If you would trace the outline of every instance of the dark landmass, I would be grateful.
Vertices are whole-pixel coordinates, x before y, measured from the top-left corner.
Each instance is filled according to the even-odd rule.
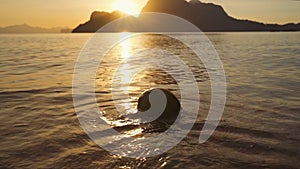
[[[0,26],[0,33],[68,33],[72,32],[72,30],[68,28],[57,27],[55,28],[47,28],[35,27],[25,24],[21,25],[16,25],[4,27],[2,29]]]
[[[157,12],[171,14],[183,18],[187,20],[195,25],[203,31],[219,32],[228,31],[300,31],[300,23],[297,24],[291,23],[283,25],[275,24],[266,24],[258,22],[248,20],[244,20],[236,19],[228,15],[221,6],[210,3],[203,3],[197,0],[193,0],[187,3],[185,0],[149,0],[147,4],[143,9],[142,12]],[[72,31],[75,33],[82,33],[84,32],[91,33],[95,32],[102,27],[108,23],[112,21],[128,15],[118,11],[110,13],[104,12],[93,12],[88,22],[81,24]],[[142,18],[128,17],[128,19],[132,25],[137,25],[137,23],[141,23]],[[136,29],[127,25],[126,28],[127,31],[137,31],[140,29]]]
[[[102,27],[108,23],[114,20],[118,19],[122,17],[129,16],[119,11],[115,11],[111,13],[105,12],[98,12],[96,11],[92,13],[89,21],[83,24],[81,24],[72,31],[74,33],[78,32],[85,33],[95,32]]]

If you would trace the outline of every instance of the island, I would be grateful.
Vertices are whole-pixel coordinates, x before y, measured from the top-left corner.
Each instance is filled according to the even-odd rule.
[[[141,13],[150,12],[155,12],[171,14],[185,19],[193,24],[203,31],[208,32],[223,32],[246,31],[300,31],[300,23],[289,23],[284,25],[274,24],[267,24],[249,20],[243,20],[234,18],[228,15],[225,11],[220,5],[216,5],[212,3],[204,3],[198,0],[193,0],[188,2],[184,0],[149,0],[148,2],[142,10]],[[71,32],[76,33],[91,33],[95,32],[102,27],[108,23],[120,18],[128,15],[119,11],[115,11],[111,13],[105,12],[100,12],[96,11],[92,13],[89,21],[78,26]],[[136,23],[140,22],[143,18],[136,17],[138,18],[128,16],[131,23],[137,22]],[[126,31],[135,31],[128,27]]]

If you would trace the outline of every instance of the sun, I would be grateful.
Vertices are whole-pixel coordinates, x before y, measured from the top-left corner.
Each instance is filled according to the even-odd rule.
[[[114,7],[116,9],[131,15],[135,15],[138,14],[137,5],[135,1],[136,0],[115,0]]]

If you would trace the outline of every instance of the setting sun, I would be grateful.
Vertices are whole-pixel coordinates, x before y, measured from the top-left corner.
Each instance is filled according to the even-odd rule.
[[[137,5],[135,1],[136,0],[116,0],[114,4],[114,7],[116,10],[120,10],[121,11],[129,14],[132,15],[138,14],[138,10]]]

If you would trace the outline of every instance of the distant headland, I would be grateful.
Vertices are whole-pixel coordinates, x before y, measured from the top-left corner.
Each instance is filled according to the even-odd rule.
[[[203,31],[208,32],[223,32],[246,31],[300,31],[300,23],[289,23],[284,25],[274,24],[266,24],[254,21],[237,19],[229,16],[221,6],[210,3],[203,3],[198,0],[193,0],[188,2],[184,0],[149,0],[145,7],[142,9],[142,13],[145,12],[157,12],[171,14],[183,18],[187,20],[195,25]],[[102,27],[108,23],[119,18],[123,17],[128,15],[119,11],[115,11],[111,13],[105,12],[98,12],[96,11],[92,13],[89,21],[76,27],[72,32],[75,33],[91,33],[95,32]],[[139,18],[131,17],[130,19],[131,23],[138,22]]]
[[[72,31],[72,29],[64,27],[46,28],[31,26],[27,24],[23,24],[19,25],[15,25],[4,27],[0,27],[0,33],[71,33]]]

